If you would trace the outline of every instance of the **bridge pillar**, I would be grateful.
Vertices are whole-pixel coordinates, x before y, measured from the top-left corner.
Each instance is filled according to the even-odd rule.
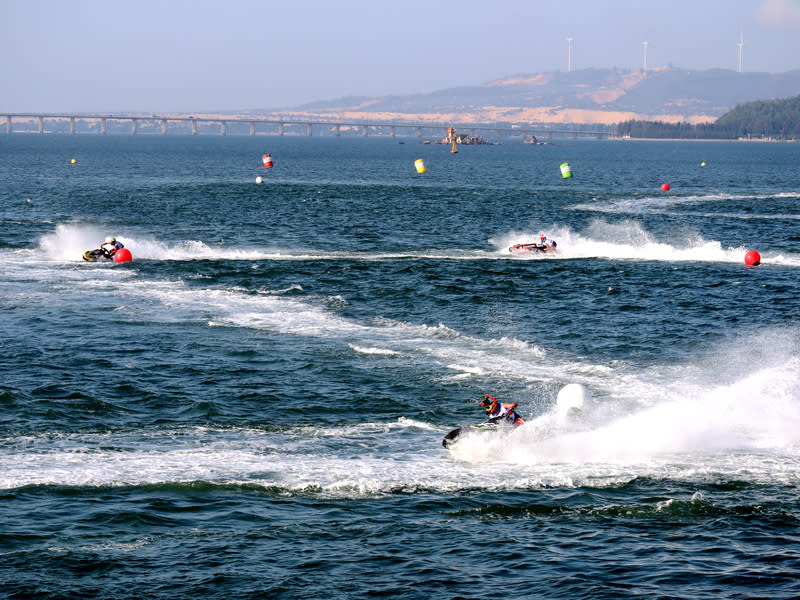
[[[135,118],[132,119],[132,124],[131,133],[132,135],[136,135],[137,131],[138,120]]]
[[[75,118],[76,117],[72,116],[70,118],[70,134],[74,135],[75,133]]]
[[[363,125],[362,128],[362,135],[363,137],[367,137],[368,135],[368,127],[367,125]]]
[[[5,117],[7,118],[6,131],[7,134],[11,134],[13,130],[12,122],[12,118],[9,114]]]
[[[422,137],[422,127],[417,127],[416,137],[420,138]]]
[[[162,135],[167,135],[167,121],[166,119],[162,119],[161,122],[161,127]]]
[[[227,122],[225,121],[221,121],[221,134],[222,136],[226,136],[227,134]]]
[[[250,123],[250,136],[255,136],[255,123],[256,122],[252,121]]]
[[[393,138],[397,137],[396,136],[395,126],[393,125],[391,126],[390,127],[390,136]]]
[[[101,118],[100,121],[100,131],[101,135],[106,135],[106,118]]]
[[[197,124],[195,120],[193,119],[192,118],[190,122],[191,124],[191,134],[193,135],[197,135]]]
[[[312,135],[312,123],[308,123],[307,128],[307,136],[311,137]]]
[[[281,122],[279,124],[279,131],[278,135],[280,136],[284,136],[284,124],[285,123]]]
[[[334,129],[334,134],[336,137],[340,137],[341,125],[339,124],[335,124]]]
[[[41,115],[38,118],[38,133],[43,135],[44,131],[44,119]]]

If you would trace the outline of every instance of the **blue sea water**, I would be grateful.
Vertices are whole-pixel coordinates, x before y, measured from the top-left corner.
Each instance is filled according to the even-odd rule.
[[[473,146],[451,156],[449,147],[386,139],[12,135],[0,137],[0,596],[7,598],[782,598],[800,597],[800,148],[799,144],[558,141],[549,146]],[[484,392],[517,404],[527,423],[506,436],[478,431],[445,450],[441,438],[456,426],[480,422]],[[80,257],[113,234],[134,254],[131,264],[89,264]],[[556,254],[511,255],[509,245],[535,240],[542,232],[559,242]],[[578,418],[568,415],[558,393],[578,385],[590,395]],[[749,248],[759,251],[763,264],[748,268],[742,259]],[[558,166],[566,160],[576,176],[562,180]],[[262,168],[261,154],[271,153],[275,168]],[[416,158],[423,158],[430,172],[416,174]]]

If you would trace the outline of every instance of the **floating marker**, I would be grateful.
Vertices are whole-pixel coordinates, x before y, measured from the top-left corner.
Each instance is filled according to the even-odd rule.
[[[701,162],[700,166],[703,167],[707,166],[706,165],[706,162],[702,161],[704,162]]]
[[[663,183],[661,186],[661,190],[664,191],[669,191],[671,188],[670,184],[666,183]]]
[[[264,154],[262,157],[263,164],[264,168],[269,168],[273,167],[273,162],[270,154]]]
[[[75,164],[77,163],[77,159],[73,158],[71,160],[71,164]]]
[[[427,168],[424,163],[423,159],[418,159],[414,162],[417,173],[423,173],[427,172]]]
[[[258,176],[259,177],[256,177],[255,181],[257,184],[261,184],[263,181],[262,177]]]
[[[132,262],[132,257],[131,253],[128,249],[124,248],[119,248],[114,254],[114,261],[117,263]]]
[[[564,163],[560,165],[561,175],[562,173],[562,178],[569,178],[573,176],[570,168],[569,163]]]
[[[760,254],[754,250],[750,250],[745,253],[744,261],[747,266],[757,266],[760,264],[761,260]]]

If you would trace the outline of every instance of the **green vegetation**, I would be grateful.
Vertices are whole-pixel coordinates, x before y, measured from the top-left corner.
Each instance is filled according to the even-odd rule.
[[[617,135],[639,138],[714,139],[764,138],[783,139],[800,139],[800,95],[791,98],[748,102],[737,106],[714,122],[694,125],[685,122],[674,124],[657,121],[643,121],[633,120],[620,123],[617,127]]]

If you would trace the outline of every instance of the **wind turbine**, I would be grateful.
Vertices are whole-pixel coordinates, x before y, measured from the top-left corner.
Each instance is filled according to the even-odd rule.
[[[642,42],[643,48],[643,73],[646,74],[647,68],[647,49],[648,43],[649,42],[646,41]]]
[[[744,47],[743,40],[743,32],[740,32],[740,42],[737,44],[738,48],[738,72],[741,73],[742,71],[742,59],[743,45]]]
[[[572,54],[573,38],[569,37],[567,38],[566,38],[568,42],[568,72],[571,72],[572,68]]]

